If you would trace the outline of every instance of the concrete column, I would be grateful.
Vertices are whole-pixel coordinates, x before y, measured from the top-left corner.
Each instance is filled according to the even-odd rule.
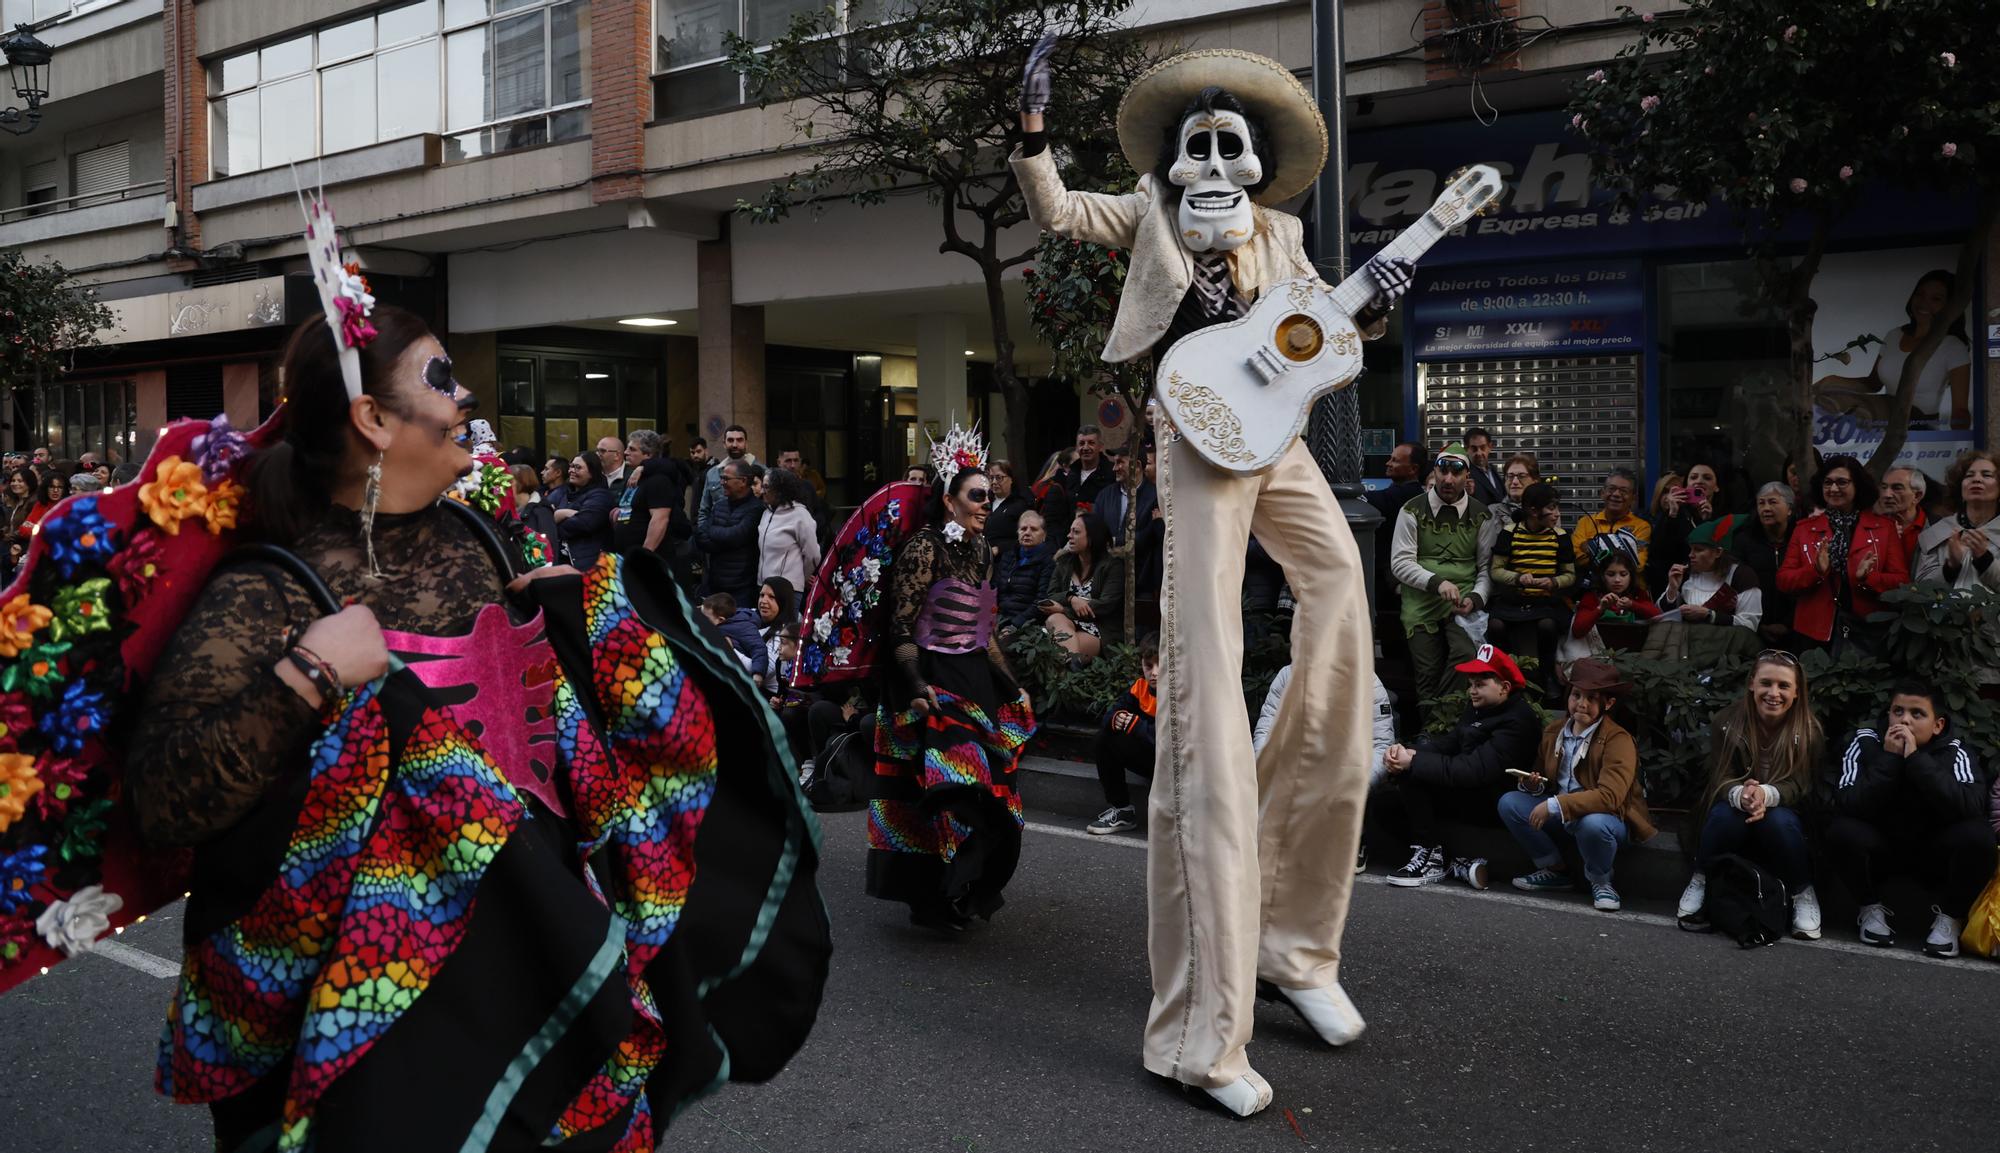
[[[720,434],[730,424],[740,424],[748,431],[750,451],[761,459],[769,453],[765,435],[765,371],[764,318],[762,306],[736,306],[733,302],[733,274],[730,242],[726,239],[701,242],[698,255],[699,363],[699,396],[701,432],[709,440],[712,452],[720,455]]]
[[[149,454],[161,428],[167,424],[166,377],[164,370],[137,371],[132,377],[136,393],[136,409],[135,444],[132,459],[141,462]]]
[[[259,404],[260,365],[256,362],[225,364],[223,371],[224,413],[235,428],[242,429],[254,428],[260,423]]]
[[[957,314],[930,314],[919,317],[917,339],[918,406],[919,420],[927,426],[935,420],[941,430],[948,429],[954,420],[962,422],[969,418],[965,361],[967,327],[964,316]]]

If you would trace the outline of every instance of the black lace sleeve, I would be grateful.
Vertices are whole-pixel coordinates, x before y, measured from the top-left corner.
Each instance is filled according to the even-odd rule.
[[[897,643],[914,643],[916,626],[930,588],[939,575],[939,538],[929,531],[919,533],[906,543],[894,562],[892,619],[894,636]]]
[[[127,767],[127,780],[142,835],[157,845],[195,845],[236,823],[252,809],[287,766],[304,771],[302,753],[317,731],[315,709],[272,673],[272,664],[283,654],[286,629],[307,624],[316,615],[306,597],[275,570],[237,569],[215,576],[164,651],[145,693]]]

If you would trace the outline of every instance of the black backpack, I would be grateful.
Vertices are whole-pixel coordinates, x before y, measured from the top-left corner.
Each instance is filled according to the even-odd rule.
[[[867,807],[859,783],[863,773],[872,773],[873,739],[872,718],[857,730],[837,733],[832,737],[816,762],[814,774],[802,784],[809,802],[817,812],[845,812]]]
[[[1772,873],[1739,854],[1723,854],[1711,862],[1707,870],[1707,887],[1703,913],[1711,926],[1746,949],[1771,944],[1785,937],[1790,929],[1791,899],[1782,882]]]

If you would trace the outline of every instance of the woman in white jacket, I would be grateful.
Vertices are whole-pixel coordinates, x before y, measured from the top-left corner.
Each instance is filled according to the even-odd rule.
[[[1913,568],[1916,581],[1939,581],[1955,589],[1968,589],[1979,585],[2000,592],[2000,458],[1990,451],[1974,450],[1959,458],[1947,473],[1948,487],[1956,498],[1958,512],[1929,524],[1918,537],[1918,552]],[[1981,668],[1978,679],[1989,686],[2000,682],[2000,668]]]
[[[810,490],[802,478],[784,469],[770,469],[765,473],[763,498],[767,506],[759,527],[759,579],[781,577],[803,596],[820,563],[821,556],[816,524],[809,509]]]
[[[1373,680],[1372,727],[1369,784],[1371,790],[1385,775],[1384,755],[1387,748],[1396,742],[1394,699],[1377,675]],[[1291,678],[1292,666],[1288,664],[1276,674],[1267,693],[1253,730],[1253,750],[1261,755],[1276,721],[1282,700]],[[1358,849],[1356,873],[1365,871],[1367,859],[1366,842],[1364,838]]]

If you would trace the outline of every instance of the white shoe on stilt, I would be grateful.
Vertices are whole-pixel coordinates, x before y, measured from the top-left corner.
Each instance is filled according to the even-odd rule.
[[[1268,1000],[1280,1000],[1295,1010],[1324,1042],[1333,1047],[1343,1046],[1359,1038],[1365,1029],[1365,1022],[1352,1002],[1338,983],[1326,987],[1294,989],[1277,986],[1267,981],[1258,980],[1258,995]]]
[[[1253,1070],[1247,1072],[1229,1085],[1217,1088],[1204,1087],[1203,1091],[1224,1108],[1239,1118],[1246,1118],[1261,1111],[1270,1105],[1273,1099],[1272,1087]]]

